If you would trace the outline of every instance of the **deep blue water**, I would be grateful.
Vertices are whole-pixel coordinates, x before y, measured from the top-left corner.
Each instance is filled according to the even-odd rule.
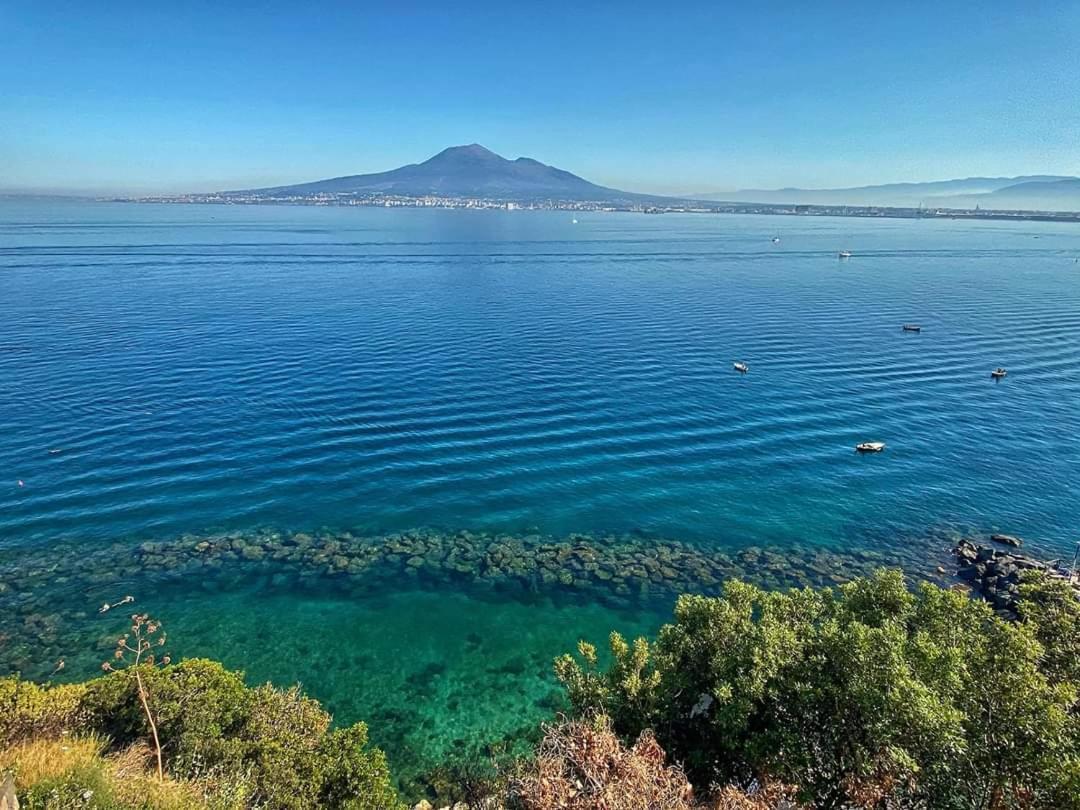
[[[1080,227],[1061,224],[664,215],[549,213],[51,203],[0,202],[0,552],[15,554],[171,537],[187,532],[333,526],[383,533],[424,526],[515,533],[630,532],[731,549],[750,545],[888,549],[930,532],[1002,530],[1021,535],[1038,554],[1068,554],[1080,528]],[[532,724],[552,706],[549,660],[583,634],[600,641],[610,628],[650,629],[660,618],[593,605],[533,604],[404,589],[365,599],[207,589],[192,581],[186,589],[138,593],[189,653],[214,655],[260,679],[301,680],[344,719],[367,719],[396,766],[419,769],[461,748]],[[63,597],[91,640],[106,632],[94,610],[101,596],[88,587]],[[860,458],[852,447],[861,440],[886,441],[886,452]],[[53,621],[41,605],[23,600],[34,627]],[[330,633],[330,659],[310,653]],[[999,384],[988,373],[999,364],[1010,372]],[[905,321],[923,325],[919,335],[901,332]],[[751,365],[744,377],[732,371],[734,359]]]
[[[378,530],[428,525],[552,531],[643,528],[710,543],[785,541],[847,543],[860,526],[903,529],[942,525],[1006,528],[1048,548],[1065,549],[1080,525],[1080,264],[1080,229],[1068,225],[609,214],[530,213],[8,203],[0,211],[0,465],[0,544],[43,543],[59,535],[95,539],[261,524],[358,526]],[[867,438],[889,443],[881,457],[857,458],[851,446]],[[997,364],[1011,371],[998,385],[988,375]],[[744,378],[731,370],[736,358],[752,365]],[[923,324],[921,335],[899,331],[907,320]],[[857,252],[849,262],[835,258],[840,246]]]

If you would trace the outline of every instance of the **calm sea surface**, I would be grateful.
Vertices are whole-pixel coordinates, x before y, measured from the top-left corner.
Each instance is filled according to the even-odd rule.
[[[674,538],[708,549],[755,546],[887,550],[931,533],[1009,531],[1046,556],[1070,554],[1080,528],[1080,227],[1059,224],[704,216],[548,213],[50,203],[0,203],[0,550],[8,559],[196,534],[333,527],[378,535],[424,527],[514,534],[627,533]],[[136,595],[167,624],[184,653],[214,655],[260,679],[302,682],[345,720],[364,719],[404,773],[531,725],[558,703],[549,661],[580,637],[654,629],[661,615],[579,603],[489,598],[404,585],[361,599],[204,586],[194,581]],[[81,603],[89,660],[101,635],[114,632],[95,611],[100,595],[66,581],[56,585],[56,599]],[[863,439],[887,442],[885,453],[859,458],[852,446]],[[0,655],[7,667],[30,663],[3,650],[5,619],[0,615]],[[998,384],[988,374],[998,365],[1010,371]],[[905,321],[923,325],[919,335],[900,331]],[[735,359],[751,365],[745,376],[732,371]]]

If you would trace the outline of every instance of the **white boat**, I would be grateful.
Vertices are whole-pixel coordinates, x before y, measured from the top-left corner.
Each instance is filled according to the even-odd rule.
[[[903,324],[902,327],[902,331],[907,332],[921,332],[921,326],[916,324]]]
[[[856,451],[861,453],[864,452],[882,452],[885,448],[885,443],[881,442],[863,442],[856,445]]]
[[[839,259],[845,259],[849,258],[853,255],[851,251],[847,250],[841,250],[838,254]]]
[[[779,235],[772,237],[772,243],[775,244],[779,244],[781,240]]]
[[[747,364],[740,362],[733,362],[733,369],[740,373],[744,373],[748,372],[749,368]]]
[[[991,372],[991,377],[997,379],[1004,378],[1007,374],[1007,370],[1003,368],[999,367]]]

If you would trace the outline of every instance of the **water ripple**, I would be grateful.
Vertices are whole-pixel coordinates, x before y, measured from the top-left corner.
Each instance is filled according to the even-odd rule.
[[[83,206],[52,222],[49,209],[0,216],[0,461],[12,484],[0,487],[0,545],[41,542],[58,535],[99,539],[185,531],[209,526],[296,525],[539,527],[546,531],[654,529],[701,542],[880,543],[882,528],[1000,524],[1048,548],[1065,549],[1080,518],[1080,273],[1069,259],[1080,249],[1078,229],[1054,224],[785,220],[783,245],[769,242],[777,220],[748,217],[597,217],[572,230],[561,215],[258,209],[205,213],[140,206]],[[852,445],[868,438],[888,442],[882,456],[858,458]],[[988,372],[1000,364],[1010,370],[997,385]],[[851,261],[836,261],[841,244],[856,251]],[[736,359],[752,366],[744,377],[731,370]],[[903,334],[900,324],[915,321],[924,331]]]

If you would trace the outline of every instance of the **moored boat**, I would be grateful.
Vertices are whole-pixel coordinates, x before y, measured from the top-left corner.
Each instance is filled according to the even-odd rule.
[[[733,362],[733,369],[740,373],[744,373],[748,372],[749,368],[747,364],[740,362]]]
[[[856,445],[856,451],[861,453],[868,452],[882,452],[885,448],[885,442],[863,442]]]
[[[916,324],[903,324],[902,327],[902,331],[907,332],[921,332],[921,326]]]

